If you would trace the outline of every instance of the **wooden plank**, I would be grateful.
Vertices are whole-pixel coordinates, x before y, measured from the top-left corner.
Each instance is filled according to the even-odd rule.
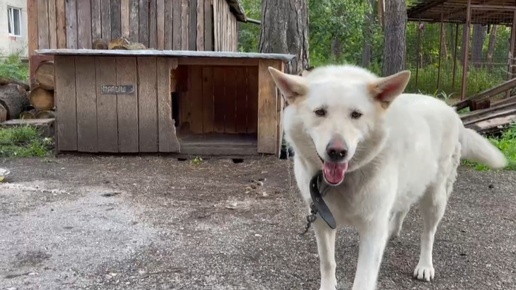
[[[101,94],[101,85],[112,85],[117,84],[116,58],[110,57],[95,57],[96,67],[96,81],[97,103],[97,130],[98,152],[114,153],[118,152],[118,127],[117,104],[117,96],[109,94]]]
[[[188,43],[188,49],[191,50],[196,50],[197,34],[197,9],[198,5],[197,4],[198,0],[191,0],[190,4],[189,5],[189,22]]]
[[[213,0],[212,7],[213,23],[212,21],[213,29],[213,39],[214,45],[213,50],[215,51],[219,51],[220,49],[220,35],[219,31],[220,23],[218,8],[218,0]]]
[[[157,0],[150,0],[149,7],[148,18],[149,32],[148,48],[157,49],[157,15],[158,11],[157,10]]]
[[[77,133],[78,143],[77,150],[81,152],[98,152],[97,141],[97,115],[96,92],[96,77],[95,60],[93,56],[79,56],[75,58],[76,93],[77,127]]]
[[[91,9],[91,1],[77,1],[77,14],[78,36],[78,49],[85,48],[92,48],[92,42],[91,38],[92,32]]]
[[[204,50],[204,0],[197,0],[196,17],[196,50],[200,50],[200,51]]]
[[[247,118],[247,133],[257,133],[258,122],[257,124],[258,116],[258,66],[247,67],[247,109],[248,113]]]
[[[475,122],[480,119],[482,119],[501,112],[506,112],[511,111],[516,109],[516,102],[510,102],[498,106],[484,109],[480,109],[460,116],[461,119],[464,124]]]
[[[224,96],[225,110],[224,114],[225,118],[225,127],[224,132],[232,134],[236,132],[236,86],[237,72],[234,67],[225,67],[225,89]]]
[[[156,14],[156,35],[157,49],[161,49],[159,50],[165,49],[165,13],[166,9],[165,7],[164,0],[155,0],[157,1],[156,5],[157,9]],[[168,8],[171,5],[167,5]]]
[[[172,39],[172,49],[177,50],[181,50],[181,26],[182,22],[181,17],[181,10],[182,2],[181,0],[177,0],[175,1],[171,1],[172,3],[172,14],[173,12],[172,21],[173,28]],[[166,24],[169,25],[171,24]]]
[[[122,34],[122,23],[121,4],[122,4],[121,0],[111,0],[110,14],[111,18],[111,39],[121,38]]]
[[[259,59],[249,59],[241,58],[243,59],[233,58],[214,58],[210,57],[196,58],[191,58],[179,58],[178,61],[180,65],[196,65],[205,66],[209,65],[216,66],[243,66],[258,65]]]
[[[469,106],[470,101],[480,100],[482,99],[489,98],[496,95],[508,90],[516,87],[516,78],[514,78],[496,86],[492,88],[486,90],[480,93],[461,101],[454,104],[452,106],[456,107],[457,111]]]
[[[188,50],[189,48],[189,34],[190,30],[189,27],[190,22],[189,11],[189,2],[192,0],[182,0],[181,13],[181,49],[184,50]]]
[[[137,78],[136,57],[116,57],[117,79],[117,85],[134,85],[134,92],[130,94],[117,94],[118,133],[119,145],[119,152],[138,152],[138,104],[137,95],[138,89]]]
[[[190,83],[189,88],[188,95],[188,101],[190,104],[190,110],[191,114],[190,119],[190,128],[193,133],[203,133],[203,72],[202,67],[198,66],[190,66],[188,78]]]
[[[130,38],[130,0],[121,0],[121,4],[120,8],[121,14],[121,29],[122,37]]]
[[[276,154],[277,150],[276,146],[277,146],[276,142],[278,133],[277,128],[277,92],[276,87],[268,70],[269,66],[280,69],[277,61],[265,60],[260,60],[258,71],[258,137],[258,152],[263,153]]]
[[[49,36],[49,32],[48,9],[48,4],[47,0],[38,0],[38,47],[39,49],[44,48],[50,48],[49,41],[50,43]]]
[[[65,7],[66,9],[66,38],[67,48],[74,49],[78,47],[77,39],[78,35],[77,24],[77,12],[76,1],[66,1]]]
[[[101,38],[107,41],[111,41],[111,21],[112,23],[111,14],[111,4],[110,0],[101,0]]]
[[[67,32],[66,23],[66,7],[65,0],[56,0],[56,32],[57,44],[57,48],[61,49],[62,48],[67,48],[67,41],[66,30]]]
[[[177,138],[173,119],[172,118],[172,105],[169,87],[171,69],[175,69],[177,67],[177,63],[174,59],[164,58],[158,58],[157,63],[158,112],[158,124],[159,152],[180,152],[180,146]]]
[[[140,23],[139,16],[139,1],[137,0],[132,0],[130,1],[129,12],[129,40],[133,42],[139,42],[139,21]]]
[[[101,0],[92,0],[91,3],[91,34],[92,42],[97,39],[100,39],[102,36],[102,25],[101,4]]]
[[[171,1],[169,2],[165,2],[164,13],[164,49],[169,50],[173,49],[173,28],[174,30],[173,23],[173,9],[174,3],[175,2]]]
[[[29,57],[34,55],[36,49],[38,49],[38,42],[39,44],[38,35],[38,0],[27,0],[27,15],[28,21],[27,19],[28,31],[28,53]]]
[[[226,104],[225,99],[225,71],[224,67],[213,67],[213,74],[214,96],[214,119],[213,117],[214,123],[214,132],[220,133],[224,133],[225,122],[225,118],[224,116],[226,108],[225,107]]]
[[[76,97],[75,58],[72,56],[57,56],[54,58],[55,72],[55,101],[57,116],[56,122],[57,134],[57,151],[77,151],[77,133],[76,102]]]
[[[235,75],[235,80],[234,78],[235,86],[235,104],[236,116],[235,115],[236,128],[235,126],[236,133],[247,133],[247,117],[248,113],[247,108],[247,86],[246,81],[247,67],[234,67]]]
[[[49,47],[54,49],[57,48],[57,30],[56,9],[56,0],[49,0],[48,3],[48,20],[49,30],[48,28],[49,34]]]
[[[139,0],[138,13],[138,42],[139,42],[145,45],[145,47],[149,48],[149,10],[150,0]]]
[[[203,110],[202,108],[203,116],[203,133],[209,133],[214,132],[214,97],[213,74],[213,70],[211,66],[202,67],[202,78],[203,82],[202,89],[202,102]]]
[[[158,152],[158,124],[157,89],[157,57],[138,57],[138,111],[139,152]]]
[[[285,101],[281,94],[281,93],[277,87],[276,86],[277,106],[278,104],[277,115],[277,130],[278,134],[277,139],[277,147],[276,152],[278,159],[281,155],[281,151],[283,142],[283,128],[282,124],[283,118],[283,112],[285,104]],[[280,66],[280,71],[284,72],[285,68],[285,67],[284,63],[280,62],[278,62],[279,68]]]
[[[211,0],[204,0],[204,16],[205,14],[204,21],[204,50],[208,51],[212,51],[214,46],[213,41],[213,27],[214,29],[213,20],[213,8],[211,2]]]

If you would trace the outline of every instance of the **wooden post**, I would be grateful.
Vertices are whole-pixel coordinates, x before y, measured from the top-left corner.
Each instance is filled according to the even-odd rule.
[[[464,29],[465,29],[464,33],[464,37],[463,46],[464,44],[463,65],[462,85],[461,94],[461,100],[464,100],[466,96],[467,82],[467,78],[469,54],[469,42],[470,34],[471,12],[471,0],[468,0],[467,5],[467,10],[466,23]]]
[[[268,69],[269,65],[281,71],[281,62],[274,60],[260,60],[258,67],[258,119],[257,146],[258,153],[277,154],[278,152],[276,147],[278,143],[277,110],[277,100],[277,90]]]
[[[442,50],[442,46],[443,46],[442,42],[444,30],[443,15],[443,10],[441,10],[440,21],[441,21],[440,26],[440,42],[438,64],[437,84],[437,90],[441,89],[440,88],[440,78],[441,68]]]
[[[456,24],[455,35],[455,43],[453,59],[453,69],[452,84],[452,88],[454,92],[455,90],[455,85],[456,73],[457,57],[458,39],[459,24]]]
[[[510,52],[509,67],[508,74],[509,78],[507,79],[511,79],[516,77],[516,58],[515,53],[516,53],[515,49],[516,35],[516,9],[513,14],[513,18],[511,31]],[[510,97],[511,93],[511,89],[506,92],[506,98]]]
[[[417,28],[418,34],[416,48],[416,69],[415,86],[416,91],[418,87],[418,77],[420,62],[420,49],[421,35],[421,31],[419,21]]]

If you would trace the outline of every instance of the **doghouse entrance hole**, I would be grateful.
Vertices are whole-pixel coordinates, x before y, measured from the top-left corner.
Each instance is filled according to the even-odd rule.
[[[258,99],[258,68],[254,66],[205,66],[194,65],[190,66],[178,66],[175,71],[171,72],[171,84],[175,83],[175,91],[172,95],[173,99],[173,117],[176,122],[176,130],[181,146],[181,153],[197,152],[203,150],[215,152],[222,154],[227,151],[227,154],[255,154],[257,145]]]

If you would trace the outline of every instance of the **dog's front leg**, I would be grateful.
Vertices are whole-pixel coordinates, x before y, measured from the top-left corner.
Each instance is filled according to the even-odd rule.
[[[388,222],[388,214],[383,218],[377,218],[373,221],[369,222],[366,226],[359,228],[360,240],[358,262],[353,286],[352,290],[372,290],[376,289],[378,274],[383,256],[384,251],[388,237],[388,231],[389,227]]]
[[[321,283],[320,290],[335,290],[337,285],[335,271],[336,273],[335,250],[335,242],[336,230],[331,229],[321,218],[317,218],[314,223],[314,230],[317,242],[318,251],[320,263]]]

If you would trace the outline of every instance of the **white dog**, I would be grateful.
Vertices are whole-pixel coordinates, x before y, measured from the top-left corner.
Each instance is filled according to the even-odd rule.
[[[389,237],[399,235],[404,218],[412,205],[418,202],[421,215],[424,219],[419,262],[413,274],[417,279],[429,281],[434,278],[432,255],[435,232],[444,212],[456,178],[456,173],[461,157],[486,164],[492,168],[503,168],[507,161],[501,152],[487,140],[472,130],[465,128],[453,108],[433,97],[415,94],[402,94],[410,78],[410,71],[405,71],[386,77],[379,77],[364,69],[349,65],[319,67],[301,76],[285,74],[270,66],[269,70],[275,83],[289,104],[284,113],[283,125],[286,139],[295,151],[294,164],[295,175],[298,187],[308,205],[312,202],[309,186],[311,178],[322,170],[325,183],[331,185],[323,199],[333,215],[338,226],[348,225],[356,228],[360,236],[358,263],[352,290],[375,290],[385,247]],[[314,224],[320,262],[321,290],[336,290],[335,230],[329,227],[322,218],[318,217]]]

